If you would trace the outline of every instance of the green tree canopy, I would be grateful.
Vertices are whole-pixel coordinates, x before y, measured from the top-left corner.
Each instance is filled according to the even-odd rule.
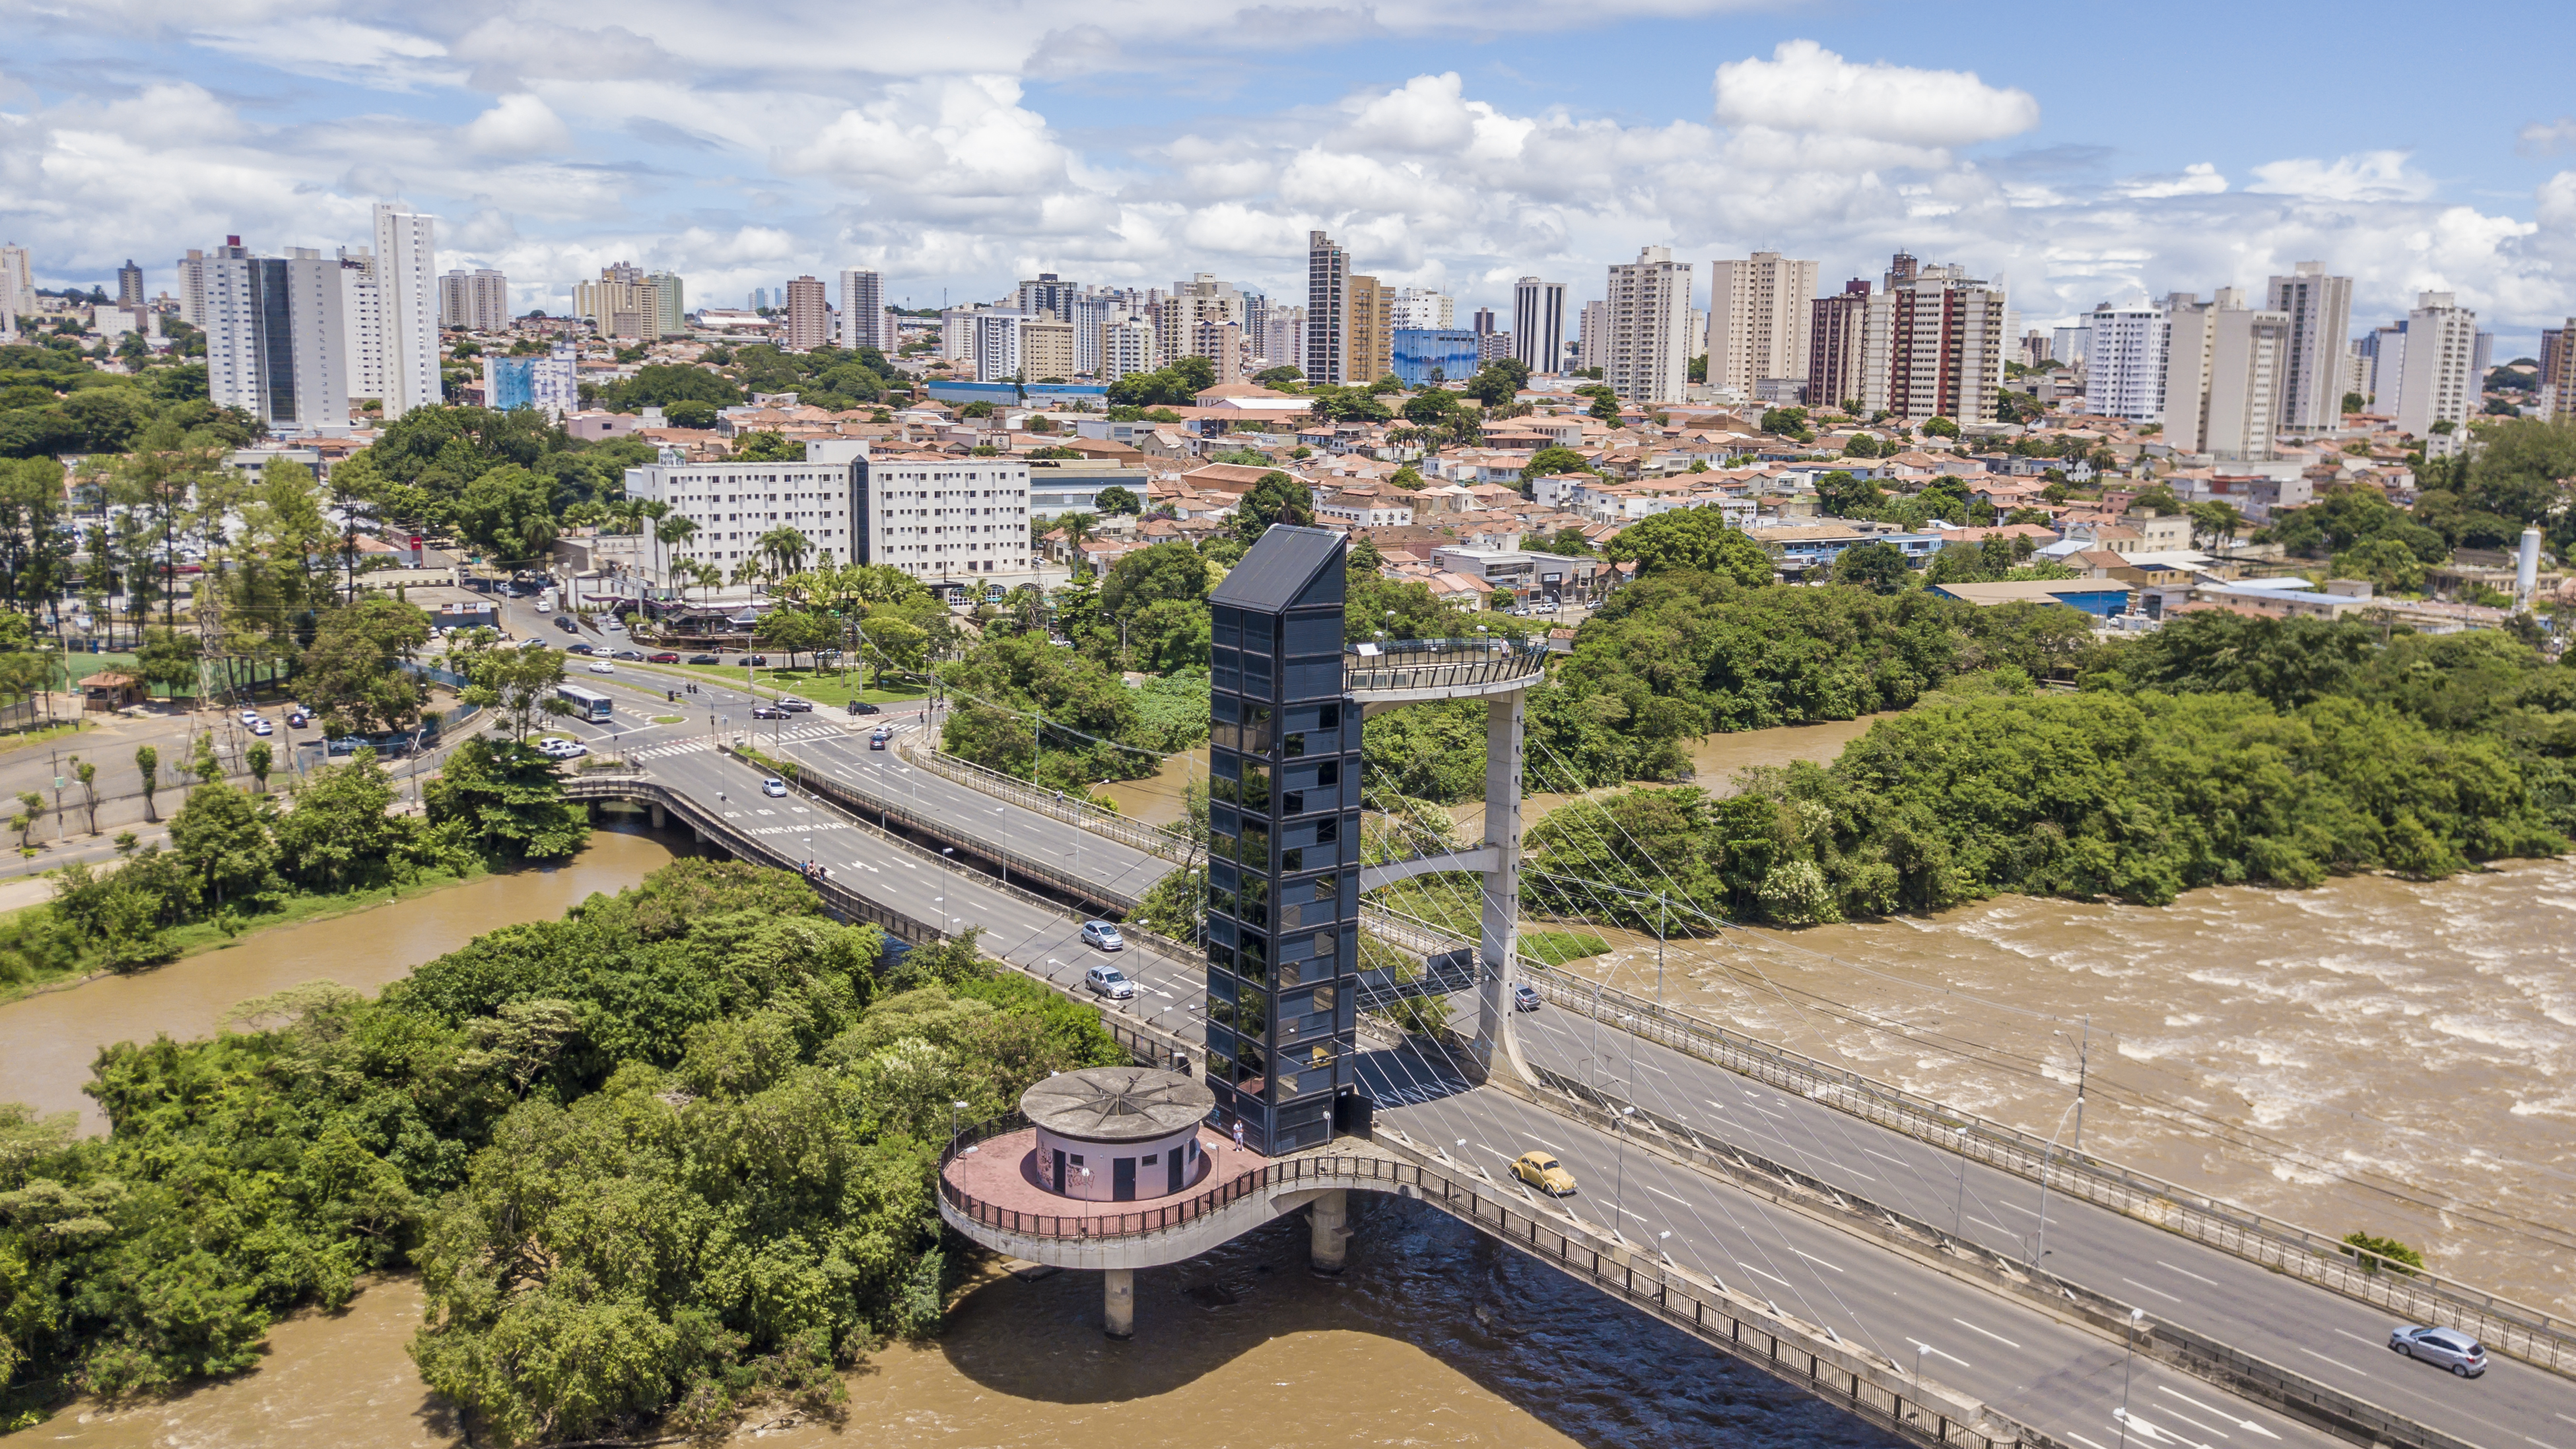
[[[1282,523],[1308,527],[1313,523],[1312,492],[1307,485],[1288,474],[1274,470],[1259,478],[1238,505],[1234,528],[1235,536],[1247,546],[1256,542],[1272,524]]]
[[[1729,526],[1717,508],[1687,508],[1653,515],[1625,528],[1602,549],[1603,556],[1613,562],[1635,561],[1640,578],[1671,571],[1693,571],[1717,574],[1751,587],[1769,583],[1776,570],[1770,554],[1741,530]]]

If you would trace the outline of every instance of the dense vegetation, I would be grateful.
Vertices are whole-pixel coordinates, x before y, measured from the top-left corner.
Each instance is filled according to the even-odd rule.
[[[1576,914],[1606,910],[1572,879],[1577,875],[1669,894],[1712,916],[1792,924],[1937,908],[2008,891],[2161,904],[2193,886],[2242,882],[2302,887],[2342,872],[2375,869],[2435,878],[2490,860],[2558,852],[2576,826],[2576,673],[2500,633],[2382,638],[2361,622],[2273,621],[2213,613],[2182,616],[2139,642],[2092,653],[2081,693],[2041,693],[2015,668],[1962,678],[1873,729],[1831,765],[1749,771],[1742,794],[1720,800],[1697,788],[1638,787],[1556,813],[1532,833],[1531,905]]]
[[[462,1407],[485,1442],[589,1439],[661,1418],[680,1433],[718,1429],[749,1404],[779,1398],[826,1408],[840,1394],[837,1373],[885,1335],[923,1331],[938,1319],[946,1277],[930,1175],[955,1101],[994,1114],[1045,1073],[1120,1059],[1094,1013],[984,964],[969,941],[884,962],[877,930],[832,924],[792,874],[687,860],[613,899],[595,896],[561,920],[504,928],[423,967],[372,1003],[323,985],[244,1005],[233,1030],[207,1042],[122,1044],[101,1052],[91,1089],[114,1125],[107,1139],[72,1140],[69,1123],[0,1107],[0,1379],[17,1405],[49,1403],[74,1390],[113,1396],[252,1367],[269,1324],[298,1305],[345,1303],[361,1272],[418,1264],[430,1309],[411,1350],[431,1388]]]
[[[258,421],[237,410],[217,408],[208,399],[207,368],[178,354],[149,355],[138,336],[133,338],[124,359],[141,370],[125,374],[106,372],[96,365],[106,354],[84,354],[72,337],[56,335],[37,343],[0,347],[0,458],[23,458],[122,453],[153,423],[164,422],[181,432],[205,430],[238,448],[262,434]]]

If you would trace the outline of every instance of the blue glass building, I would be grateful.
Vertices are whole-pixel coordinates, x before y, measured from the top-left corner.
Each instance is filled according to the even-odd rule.
[[[1409,387],[1420,387],[1434,381],[1463,382],[1478,372],[1478,336],[1473,330],[1398,328],[1393,331],[1393,373]]]

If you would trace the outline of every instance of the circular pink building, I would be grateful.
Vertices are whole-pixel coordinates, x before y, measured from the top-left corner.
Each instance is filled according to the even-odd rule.
[[[1210,1160],[1197,1141],[1198,1130],[1214,1108],[1213,1091],[1193,1077],[1154,1068],[1121,1066],[1093,1068],[1049,1077],[1028,1089],[1021,1099],[1021,1112],[1035,1127],[1034,1172],[1041,1185],[1062,1196],[1089,1201],[1131,1201],[1166,1197],[1194,1187],[1209,1172]]]

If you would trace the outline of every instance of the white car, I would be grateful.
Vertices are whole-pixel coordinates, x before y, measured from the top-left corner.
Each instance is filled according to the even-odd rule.
[[[270,722],[264,719],[256,719],[250,723],[250,732],[255,736],[264,737],[274,735],[274,728]]]
[[[612,675],[616,672],[614,664],[610,661],[602,659],[593,661],[588,667],[588,671],[594,674],[607,675]]]
[[[566,760],[580,757],[587,754],[587,746],[577,740],[560,737],[549,737],[540,740],[536,746],[540,752],[553,759]]]
[[[788,788],[783,779],[772,777],[764,780],[762,784],[762,790],[765,796],[776,798],[785,798],[788,794]]]
[[[240,715],[240,723],[246,727],[257,723],[261,716],[254,710],[243,710]]]

